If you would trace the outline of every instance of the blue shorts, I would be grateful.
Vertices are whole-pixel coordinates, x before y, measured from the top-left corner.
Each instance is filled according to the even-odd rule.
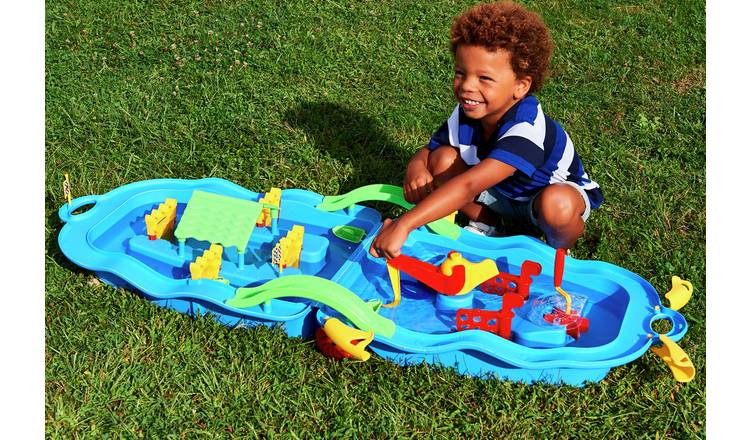
[[[478,195],[476,201],[485,205],[493,211],[497,213],[503,218],[507,218],[517,222],[537,226],[537,219],[533,212],[533,205],[541,190],[537,192],[527,200],[523,201],[519,201],[508,198],[498,191],[495,187],[491,187]],[[585,210],[581,217],[584,222],[588,219],[591,211],[590,201],[584,189],[572,182],[564,182],[577,189],[583,198],[585,205]]]

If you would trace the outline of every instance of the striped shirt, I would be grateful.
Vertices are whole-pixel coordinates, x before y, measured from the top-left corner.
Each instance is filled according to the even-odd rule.
[[[472,166],[487,158],[492,158],[512,166],[517,169],[511,176],[496,184],[495,188],[505,196],[518,201],[526,201],[543,188],[551,184],[567,181],[573,182],[584,189],[589,198],[592,210],[598,207],[604,202],[604,197],[598,184],[590,179],[568,135],[556,121],[544,114],[536,97],[529,95],[517,103],[502,116],[495,131],[487,142],[482,140],[482,130],[480,121],[466,116],[460,106],[456,106],[451,116],[432,136],[427,146],[430,151],[442,145],[450,145],[458,148],[462,158],[467,165]]]

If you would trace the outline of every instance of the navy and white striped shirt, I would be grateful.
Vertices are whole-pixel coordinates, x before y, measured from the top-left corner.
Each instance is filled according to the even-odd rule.
[[[431,137],[428,148],[432,150],[442,145],[450,145],[458,148],[462,159],[471,167],[486,158],[492,158],[512,166],[518,170],[494,187],[507,197],[520,201],[526,201],[537,192],[548,185],[565,181],[573,182],[584,189],[589,198],[592,210],[598,207],[604,202],[604,197],[598,184],[590,179],[568,135],[556,121],[544,114],[536,97],[529,95],[517,103],[502,116],[495,131],[487,142],[482,141],[481,121],[466,116],[460,106],[456,106],[451,116]]]

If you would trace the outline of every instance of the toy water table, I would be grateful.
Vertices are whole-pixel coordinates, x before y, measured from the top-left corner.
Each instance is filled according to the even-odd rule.
[[[192,315],[210,314],[229,326],[282,325],[288,335],[305,337],[312,334],[314,324],[309,301],[289,298],[263,302],[256,307],[236,308],[226,304],[226,300],[234,296],[236,288],[262,284],[283,275],[308,274],[330,279],[356,248],[355,244],[335,236],[330,229],[342,225],[370,232],[380,223],[380,213],[370,208],[354,206],[346,214],[320,212],[313,207],[324,197],[309,191],[291,189],[278,192],[278,209],[264,208],[264,194],[255,193],[223,179],[210,178],[198,180],[157,179],[128,184],[102,195],[79,197],[61,207],[58,214],[65,224],[58,237],[59,245],[66,257],[81,267],[94,271],[101,280],[113,286],[133,288],[153,303]],[[274,252],[279,253],[278,243],[296,227],[302,231],[303,246],[295,261],[287,267],[274,260]],[[155,231],[148,231],[147,218],[156,222]],[[220,255],[217,263],[212,247]]]
[[[653,286],[634,273],[605,262],[566,259],[564,280],[560,275],[559,254],[538,240],[526,236],[491,238],[465,232],[444,219],[412,232],[402,250],[404,256],[390,261],[372,258],[367,251],[382,223],[379,212],[358,204],[370,200],[391,201],[409,209],[398,186],[370,185],[343,195],[326,197],[309,191],[291,189],[262,195],[221,179],[183,180],[164,179],[131,183],[103,195],[77,198],[59,208],[60,218],[66,223],[59,234],[59,246],[71,261],[94,272],[111,285],[133,288],[159,305],[193,315],[210,313],[227,325],[282,325],[288,335],[307,337],[318,327],[319,347],[328,354],[366,360],[371,351],[404,366],[424,362],[451,367],[464,374],[531,382],[580,385],[601,380],[611,368],[635,360],[651,348],[665,361],[677,380],[690,381],[696,371],[677,343],[687,332],[687,322],[676,310],[687,302],[693,287],[676,277],[668,298],[675,309],[665,308]],[[666,334],[658,334],[651,326],[657,320],[668,320],[673,326]],[[571,295],[568,302],[558,293],[563,287]],[[76,214],[78,208],[93,205],[88,211]]]

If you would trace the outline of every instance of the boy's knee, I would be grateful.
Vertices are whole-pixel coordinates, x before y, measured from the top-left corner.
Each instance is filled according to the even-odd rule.
[[[462,161],[456,148],[449,146],[441,146],[430,152],[428,160],[428,169],[432,175],[440,174],[457,167]]]
[[[565,184],[553,184],[544,189],[537,199],[537,213],[538,219],[553,228],[563,228],[574,224],[576,225],[583,222],[582,217],[586,207],[581,195],[576,189],[569,185]]]

